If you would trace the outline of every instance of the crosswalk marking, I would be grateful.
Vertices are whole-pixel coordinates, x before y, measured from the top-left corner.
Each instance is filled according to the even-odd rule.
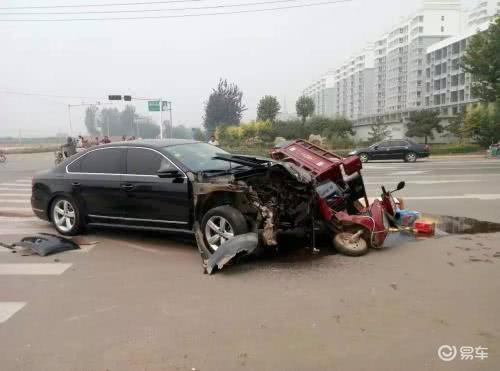
[[[4,187],[14,187],[19,188],[32,189],[31,184],[17,183],[1,183],[1,186]]]
[[[23,264],[13,263],[7,263],[3,264],[0,264],[0,275],[59,275],[63,273],[73,265],[70,263],[27,263]]]
[[[0,324],[7,321],[7,320],[26,305],[26,302],[0,302]]]
[[[25,194],[32,194],[30,193],[32,192],[27,189],[21,189],[17,187],[5,187],[0,184],[0,191],[13,191]]]
[[[0,203],[12,203],[29,204],[30,202],[30,200],[24,199],[0,199]],[[1,193],[0,196],[2,196]]]

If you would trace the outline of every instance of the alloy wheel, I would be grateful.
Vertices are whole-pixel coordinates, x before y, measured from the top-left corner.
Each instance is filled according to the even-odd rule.
[[[416,155],[414,153],[411,153],[407,154],[406,158],[408,162],[415,162],[416,160]]]
[[[55,205],[53,209],[53,218],[54,222],[59,230],[65,233],[70,232],[74,228],[76,221],[76,213],[73,206],[69,201],[63,199],[58,201]]]
[[[362,153],[359,157],[362,163],[367,163],[368,161],[368,155],[363,153],[363,155]]]
[[[205,236],[208,243],[211,249],[215,251],[224,243],[228,240],[234,237],[234,231],[231,225],[228,220],[221,216],[212,216],[206,224],[205,229]]]

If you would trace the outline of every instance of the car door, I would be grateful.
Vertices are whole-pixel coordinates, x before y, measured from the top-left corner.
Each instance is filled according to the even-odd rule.
[[[399,159],[397,160],[404,158],[404,156],[408,149],[408,144],[406,141],[400,140],[393,140],[395,141],[391,141],[390,154],[390,159]]]
[[[122,175],[125,171],[125,164],[126,148],[114,147],[112,148],[104,148],[92,150],[68,165],[66,177],[71,183],[72,194],[80,203],[91,219],[96,218],[115,218],[123,216],[123,211],[121,206],[124,200],[124,196],[121,190],[121,179]]]
[[[388,158],[389,152],[389,141],[383,141],[374,146],[373,147],[372,155],[371,157],[376,160],[383,160]]]
[[[192,208],[188,180],[184,173],[177,168],[165,155],[154,149],[139,147],[132,147],[127,149],[126,160],[126,174],[122,180],[122,191],[125,196],[124,211],[129,222],[143,226],[153,226],[167,228],[186,228],[189,223]],[[179,170],[179,176],[174,178],[159,178],[157,173],[161,166],[164,171],[170,167],[174,170]]]

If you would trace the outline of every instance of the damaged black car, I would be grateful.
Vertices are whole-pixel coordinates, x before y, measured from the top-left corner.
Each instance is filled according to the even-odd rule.
[[[206,272],[211,273],[216,267],[220,268],[239,253],[251,253],[260,247],[272,247],[277,245],[277,236],[280,231],[301,229],[314,234],[315,220],[322,219],[335,237],[334,246],[344,254],[355,256],[363,255],[369,247],[380,247],[386,232],[385,219],[371,215],[360,171],[361,163],[358,158],[345,159],[320,149],[305,141],[298,141],[275,153],[273,159],[234,155],[210,144],[187,140],[170,139],[123,142],[95,147],[72,157],[51,170],[38,173],[33,179],[31,204],[34,214],[51,222],[61,235],[74,235],[82,233],[89,226],[141,229],[195,234]],[[362,198],[366,199],[365,207],[357,201]],[[373,208],[377,214],[383,207]]]

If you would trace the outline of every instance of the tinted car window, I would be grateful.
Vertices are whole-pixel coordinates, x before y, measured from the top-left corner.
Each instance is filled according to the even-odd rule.
[[[170,162],[164,158],[165,157],[156,152],[148,149],[130,148],[127,152],[127,173],[137,175],[156,175],[161,166],[170,164]]]
[[[378,147],[388,147],[390,146],[390,142],[388,141],[383,141],[385,142],[380,142],[378,145]]]
[[[82,157],[80,161],[81,163],[81,167],[80,171],[84,173],[95,173],[118,174],[122,174],[124,171],[124,156],[125,152],[123,149],[115,148],[104,149],[91,152]]]
[[[174,158],[178,161],[182,163],[188,168],[193,171],[223,170],[227,170],[232,166],[229,162],[213,158],[220,154],[227,154],[229,153],[215,146],[205,143],[196,143],[194,144],[188,144],[165,147],[163,150],[170,158]]]
[[[81,159],[78,159],[69,165],[68,168],[67,168],[69,172],[81,172]]]
[[[406,147],[408,145],[406,141],[392,141],[392,146],[401,147]]]

